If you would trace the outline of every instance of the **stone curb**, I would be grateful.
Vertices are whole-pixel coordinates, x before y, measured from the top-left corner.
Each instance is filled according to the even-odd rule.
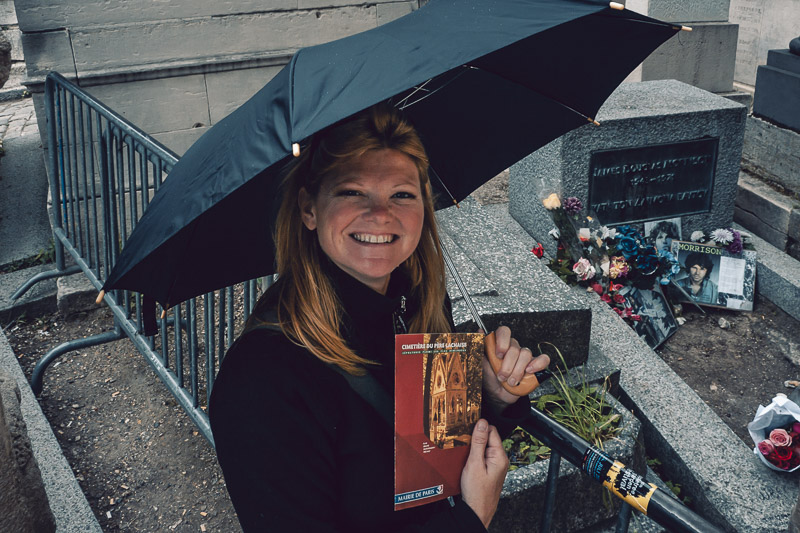
[[[21,393],[20,405],[27,428],[33,453],[40,468],[50,506],[56,519],[56,533],[102,533],[100,526],[91,509],[62,451],[50,426],[28,384],[5,335],[0,331],[0,368],[16,380]]]

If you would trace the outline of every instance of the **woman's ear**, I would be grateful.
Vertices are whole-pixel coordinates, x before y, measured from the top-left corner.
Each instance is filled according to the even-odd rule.
[[[298,197],[298,206],[299,206],[303,223],[307,228],[312,231],[316,229],[317,225],[315,209],[313,199],[304,186],[299,190]]]

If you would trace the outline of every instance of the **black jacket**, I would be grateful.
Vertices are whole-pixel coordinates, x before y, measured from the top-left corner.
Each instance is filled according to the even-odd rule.
[[[484,532],[482,523],[467,505],[457,499],[454,507],[446,500],[396,512],[392,509],[394,469],[393,430],[369,403],[359,396],[340,373],[275,331],[257,328],[240,337],[227,353],[213,389],[209,413],[217,454],[233,504],[245,532],[278,531],[435,531]],[[380,363],[369,371],[393,399],[394,395],[394,313],[399,315],[400,297],[408,292],[395,274],[385,297],[335,268],[332,278],[347,314],[344,321],[345,337],[357,354]],[[406,302],[406,316],[414,313],[414,302]]]

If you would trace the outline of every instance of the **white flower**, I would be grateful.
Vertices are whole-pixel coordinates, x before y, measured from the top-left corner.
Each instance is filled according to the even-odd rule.
[[[610,266],[610,261],[608,257],[609,256],[604,256],[600,266],[603,276],[607,277],[609,276]]]
[[[560,233],[558,229],[556,228],[552,228],[548,233],[550,236],[557,240],[560,238]]]
[[[697,231],[693,232],[690,237],[690,240],[694,242],[703,242],[705,239],[705,235],[703,231]]]
[[[579,239],[582,241],[587,241],[589,240],[591,236],[589,228],[580,228],[578,234]]]
[[[600,238],[604,240],[611,239],[615,238],[616,234],[616,228],[609,228],[606,226],[601,226],[598,231]]]
[[[733,238],[732,232],[726,229],[719,228],[711,232],[711,237],[715,242],[719,244],[726,245],[732,242]]]
[[[594,277],[595,273],[595,269],[586,258],[581,258],[575,263],[573,267],[573,271],[578,277],[581,281],[585,281]]]

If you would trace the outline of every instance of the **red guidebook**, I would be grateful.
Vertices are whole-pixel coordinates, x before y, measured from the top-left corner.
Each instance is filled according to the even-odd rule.
[[[472,431],[480,416],[482,374],[481,361],[484,351],[484,335],[477,333],[427,333],[395,335],[396,376],[395,382],[395,511],[446,498],[460,493],[460,477],[467,458]]]

